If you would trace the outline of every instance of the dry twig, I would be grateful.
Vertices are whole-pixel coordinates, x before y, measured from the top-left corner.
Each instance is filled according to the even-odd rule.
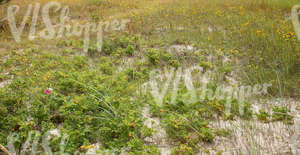
[[[2,151],[7,155],[11,155],[11,154],[4,146],[0,144],[0,150]]]

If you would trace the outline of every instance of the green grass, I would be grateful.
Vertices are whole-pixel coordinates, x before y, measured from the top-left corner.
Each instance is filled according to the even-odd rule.
[[[44,54],[40,53],[36,56],[36,51],[29,49],[24,54],[10,53],[10,57],[4,65],[13,75],[17,76],[7,88],[1,90],[1,143],[5,143],[7,134],[11,132],[16,132],[22,135],[25,140],[28,132],[32,130],[40,130],[43,132],[53,128],[59,124],[64,126],[63,132],[70,136],[70,143],[68,143],[67,151],[72,152],[80,146],[84,144],[89,144],[101,139],[104,145],[110,148],[119,148],[134,141],[141,141],[138,137],[143,126],[142,124],[143,120],[138,110],[141,105],[136,101],[131,101],[130,97],[135,91],[134,82],[130,83],[128,74],[125,71],[113,77],[103,68],[91,69],[87,61],[87,57],[75,56],[71,57],[67,56],[59,56],[51,54]],[[111,63],[109,58],[103,57],[99,65],[106,63]],[[54,88],[53,92],[47,95],[44,91],[48,88]],[[33,120],[26,122],[27,117],[32,117]],[[144,150],[141,148],[136,148],[136,150]],[[28,110],[28,104],[32,106]],[[134,127],[129,126],[134,123]]]
[[[144,142],[144,137],[151,137],[154,131],[144,126],[141,111],[143,107],[149,104],[152,116],[161,118],[161,124],[166,130],[169,137],[175,145],[173,149],[173,154],[195,154],[199,149],[197,143],[202,142],[211,144],[216,136],[230,136],[230,129],[219,129],[211,127],[210,123],[214,121],[216,115],[218,119],[231,120],[237,117],[248,120],[254,119],[250,101],[241,102],[236,100],[232,100],[230,109],[226,112],[226,100],[218,99],[211,99],[207,96],[192,103],[187,103],[188,91],[183,84],[179,84],[178,95],[174,103],[170,105],[172,93],[168,91],[163,99],[163,104],[159,106],[149,91],[145,95],[139,92],[141,84],[149,81],[150,70],[165,68],[185,69],[191,66],[201,66],[206,71],[215,71],[216,75],[208,87],[214,91],[222,83],[225,76],[234,73],[241,85],[251,85],[267,83],[271,83],[272,87],[268,91],[267,97],[299,97],[300,75],[300,45],[296,38],[291,21],[284,21],[290,14],[291,7],[299,2],[295,0],[286,1],[274,0],[227,0],[223,1],[215,0],[182,1],[178,0],[152,1],[145,0],[117,1],[79,0],[75,2],[66,0],[63,4],[70,5],[72,17],[82,16],[79,21],[89,21],[106,20],[113,16],[117,19],[122,19],[126,18],[131,20],[125,32],[110,32],[104,34],[103,50],[101,54],[97,53],[96,42],[91,42],[87,55],[79,56],[83,46],[82,38],[65,38],[61,40],[46,41],[42,40],[28,41],[24,39],[20,44],[16,44],[7,30],[7,23],[0,23],[1,46],[5,49],[0,57],[9,56],[5,62],[0,59],[0,82],[12,79],[11,83],[0,90],[0,144],[6,144],[8,135],[13,131],[21,135],[16,145],[17,149],[24,142],[32,130],[44,132],[62,125],[62,132],[71,136],[65,152],[86,151],[79,148],[101,141],[105,149],[120,151],[127,147],[130,154],[155,154],[159,152],[156,145]],[[293,117],[288,115],[289,109],[280,107],[273,107],[273,113],[269,114],[262,109],[255,116],[266,123],[273,121],[282,121],[290,125]],[[172,45],[191,45],[198,50],[193,52],[186,51],[182,53],[168,52],[167,48]],[[120,66],[124,66],[122,59],[133,59],[130,67],[118,72]],[[52,139],[51,146],[58,152],[60,139]],[[241,104],[245,104],[243,116],[238,112]],[[207,60],[208,55],[216,55],[214,62]],[[52,94],[45,94],[46,88],[53,88]],[[2,5],[0,12],[4,12],[8,5]],[[231,61],[223,63],[223,57],[228,57]],[[201,86],[200,82],[196,80],[194,86]],[[197,95],[201,94],[203,90],[196,90]],[[78,7],[86,10],[79,11]],[[33,119],[28,121],[29,115]]]

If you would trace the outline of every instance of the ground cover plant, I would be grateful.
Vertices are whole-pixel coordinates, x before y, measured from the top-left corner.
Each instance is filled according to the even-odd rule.
[[[104,21],[110,21],[104,26],[102,52],[97,51],[97,36],[93,32],[86,52],[82,52],[85,45],[84,38],[75,36],[48,40],[41,38],[27,40],[31,19],[25,23],[22,41],[17,44],[11,34],[8,20],[1,20],[7,16],[7,8],[14,4],[21,6],[16,20],[21,23],[28,5],[37,3],[48,4],[47,0],[20,1],[12,0],[8,3],[0,2],[0,144],[18,154],[29,154],[35,151],[39,154],[46,153],[47,147],[38,144],[34,150],[34,143],[45,143],[44,139],[48,139],[48,146],[54,154],[70,153],[84,154],[95,148],[100,155],[102,151],[119,154],[166,154],[158,142],[147,141],[160,132],[155,126],[154,120],[151,127],[145,123],[148,119],[142,109],[149,108],[151,118],[160,120],[159,126],[165,131],[170,154],[181,155],[196,154],[200,152],[211,153],[202,146],[214,144],[219,137],[230,138],[234,133],[232,128],[218,128],[213,123],[220,120],[231,122],[238,120],[249,122],[256,120],[264,124],[279,122],[290,126],[294,125],[294,118],[288,105],[278,105],[254,111],[252,104],[259,99],[288,98],[299,99],[300,90],[300,48],[292,21],[286,19],[290,16],[292,7],[300,2],[296,0],[283,1],[275,0],[209,0],[163,0],[159,1],[147,0],[64,0],[59,3],[70,7],[70,18],[80,23]],[[211,97],[217,94],[220,86],[236,89],[246,85],[251,86],[253,95],[242,100],[238,97],[226,98]],[[115,19],[119,20],[130,19],[124,31],[113,31]],[[256,93],[256,85],[262,85],[269,83],[264,94]],[[191,79],[187,80],[186,70],[194,66],[203,69],[191,72]],[[155,78],[156,85],[151,84],[152,73],[155,69],[163,72]],[[37,29],[44,29],[41,17],[38,17]],[[196,99],[192,101],[191,84],[195,89]],[[52,13],[51,18],[58,21],[59,13]],[[152,93],[154,86],[158,87],[159,94]],[[11,144],[12,132],[18,136]],[[95,143],[101,143],[100,148],[96,148]],[[52,133],[59,128],[59,135]],[[222,150],[215,149],[218,154],[222,154]],[[167,86],[169,75],[172,79]],[[65,144],[60,143],[68,138]]]

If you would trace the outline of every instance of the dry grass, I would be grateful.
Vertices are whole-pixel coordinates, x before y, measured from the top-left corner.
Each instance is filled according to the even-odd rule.
[[[290,21],[286,22],[285,19],[290,13],[290,7],[294,5],[297,1],[289,1],[267,0],[260,1],[234,0],[227,0],[223,1],[213,0],[209,1],[203,0],[192,1],[168,0],[159,1],[143,0],[116,0],[118,1],[104,0],[100,1],[96,0],[61,0],[61,4],[70,6],[71,11],[70,15],[73,20],[84,22],[88,22],[103,21],[115,19],[129,18],[131,21],[127,29],[130,33],[141,34],[150,40],[147,45],[154,46],[159,46],[162,44],[187,43],[191,43],[196,45],[202,49],[207,49],[213,47],[216,49],[224,49],[224,52],[232,50],[238,49],[243,56],[232,56],[240,60],[240,69],[246,72],[241,75],[249,75],[243,78],[248,80],[244,80],[249,83],[255,83],[272,82],[274,87],[272,91],[276,94],[281,91],[280,95],[295,95],[295,87],[300,82],[296,80],[299,76],[298,72],[299,62],[299,43],[297,43],[293,27]],[[22,1],[14,0],[10,4],[17,4],[24,8],[29,4],[37,2],[44,4],[49,1],[45,0]],[[8,4],[0,7],[0,18],[5,17]],[[7,33],[1,32],[1,38],[13,42],[12,37]],[[263,59],[269,62],[258,62],[257,59]],[[20,15],[25,13],[26,9],[21,9]],[[213,32],[207,32],[208,27],[212,28]],[[157,29],[163,29],[161,33],[156,33]],[[18,16],[18,21],[22,21],[22,16]],[[245,66],[255,66],[249,69]],[[182,31],[177,31],[178,28],[182,28]],[[284,82],[279,84],[278,79]],[[11,43],[12,47],[18,45]],[[39,27],[44,27],[41,23]],[[30,21],[28,21],[28,26],[30,25]],[[1,26],[2,31],[5,29]],[[27,27],[24,31],[28,31]],[[274,77],[277,73],[278,77]],[[57,13],[52,16],[57,16]]]

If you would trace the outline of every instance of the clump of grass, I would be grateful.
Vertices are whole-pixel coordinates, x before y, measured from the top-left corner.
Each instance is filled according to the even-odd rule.
[[[150,49],[146,49],[145,56],[147,57],[149,64],[156,66],[161,66],[166,64],[177,68],[181,63],[180,62],[174,55],[165,51],[161,49],[157,49],[149,48]]]
[[[194,153],[193,148],[190,147],[184,144],[181,144],[181,145],[173,149],[172,152],[174,154],[183,154],[190,155],[194,155]]]
[[[249,106],[245,106],[243,116],[239,111],[239,104],[236,100],[231,102],[231,108],[228,114],[225,110],[225,106],[226,100],[221,100],[215,99],[211,100],[206,97],[201,101],[196,101],[192,103],[188,103],[186,99],[187,95],[184,95],[185,89],[184,87],[179,87],[179,93],[174,103],[171,103],[168,97],[164,99],[162,107],[150,102],[153,100],[148,99],[151,106],[153,115],[161,117],[163,126],[168,134],[170,138],[177,142],[178,146],[177,152],[180,146],[183,145],[194,151],[194,154],[199,149],[197,144],[201,141],[208,143],[213,142],[216,135],[221,136],[230,136],[230,129],[219,129],[214,130],[209,124],[214,118],[216,114],[219,118],[226,117],[229,115],[233,118],[236,117],[240,117],[246,119],[252,119],[252,113]]]
[[[272,116],[272,121],[281,121],[287,124],[293,124],[293,116],[292,116],[287,113],[291,111],[286,107],[278,107],[276,106],[272,108],[273,113]]]
[[[79,149],[82,144],[86,146],[101,141],[106,149],[121,149],[129,146],[131,152],[142,152],[146,150],[156,150],[151,147],[147,149],[142,140],[146,135],[142,136],[141,131],[147,130],[143,125],[143,119],[138,111],[141,105],[139,100],[131,100],[129,96],[137,89],[134,81],[127,80],[130,76],[124,71],[116,76],[106,72],[113,67],[109,59],[102,59],[101,64],[110,64],[110,66],[102,67],[95,69],[89,68],[86,56],[76,56],[70,57],[39,53],[33,50],[25,50],[23,54],[15,53],[11,53],[10,57],[4,65],[17,77],[13,79],[11,84],[0,90],[1,91],[0,100],[1,125],[0,129],[1,143],[6,143],[6,137],[12,132],[16,132],[21,136],[17,148],[18,150],[27,138],[29,132],[33,130],[44,132],[62,125],[62,132],[70,136],[70,139],[66,147],[66,152],[72,153]],[[59,140],[51,141],[52,148],[59,148]],[[45,94],[44,90],[50,87],[54,90],[49,94]],[[34,118],[28,122],[26,117]],[[29,109],[27,103],[31,105]]]
[[[138,38],[139,40],[138,36],[131,35],[127,34],[119,36],[114,36],[106,39],[103,44],[103,48],[102,50],[105,54],[110,55],[110,54],[119,55],[126,55],[133,56],[136,49],[138,49],[139,43]]]
[[[229,137],[231,135],[232,131],[229,129],[217,129],[214,131],[216,135],[225,137]]]
[[[256,114],[256,115],[259,121],[260,120],[265,122],[269,122],[270,121],[270,117],[271,115],[262,109],[261,110],[260,108],[259,113]]]

